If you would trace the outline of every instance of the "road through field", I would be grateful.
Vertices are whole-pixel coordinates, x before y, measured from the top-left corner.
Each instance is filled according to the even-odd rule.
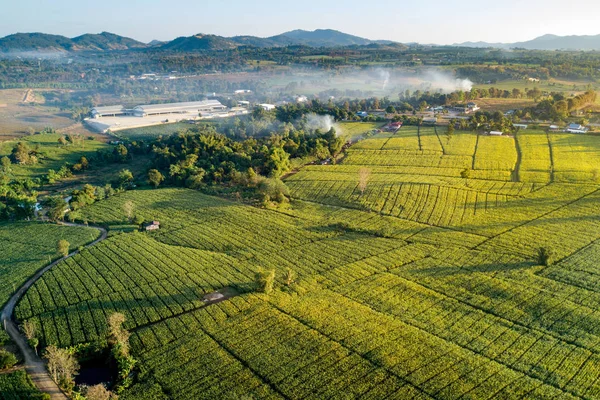
[[[10,299],[2,311],[0,319],[4,328],[23,354],[25,367],[35,386],[41,391],[50,394],[52,400],[66,400],[67,398],[48,374],[44,362],[29,346],[26,339],[19,330],[15,322],[11,319],[16,305],[29,288],[45,273],[60,262],[79,253],[79,249],[44,267],[28,280]],[[100,237],[85,247],[90,247],[106,239],[107,235],[106,229],[99,227],[90,227],[98,230],[102,233]],[[70,223],[61,223],[61,225],[76,227],[87,227],[89,226]]]

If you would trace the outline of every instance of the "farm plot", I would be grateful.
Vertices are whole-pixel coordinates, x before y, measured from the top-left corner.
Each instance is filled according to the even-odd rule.
[[[595,136],[572,134],[559,134],[551,133],[549,136],[551,144],[554,163],[554,175],[555,181],[564,182],[594,182],[596,183],[600,181],[600,153],[599,138]]]
[[[422,150],[420,143],[418,132],[420,128],[412,126],[407,126],[403,127],[392,136],[382,149],[385,150],[407,150],[411,151]]]
[[[474,162],[474,169],[479,170],[506,170],[510,171],[514,170],[517,162],[517,152],[514,138],[506,136],[496,137],[480,135],[478,139]]]
[[[518,133],[517,139],[521,152],[521,161],[519,169],[519,174],[521,181],[532,182],[549,182],[551,179],[552,163],[550,155],[550,148],[546,132],[540,132],[527,130]]]
[[[12,293],[20,287],[30,276],[53,260],[59,258],[57,251],[57,244],[59,240],[64,239],[68,241],[72,250],[76,249],[80,246],[95,240],[99,235],[98,230],[87,228],[78,228],[31,222],[22,222],[20,223],[0,223],[0,306],[6,302]]]
[[[10,373],[4,374],[0,374],[0,398],[8,400],[41,400],[45,399],[44,394],[39,391],[33,384],[30,378],[29,378],[24,370],[20,370]]]

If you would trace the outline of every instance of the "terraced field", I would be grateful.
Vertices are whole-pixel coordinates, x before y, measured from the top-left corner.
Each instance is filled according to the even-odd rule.
[[[352,146],[341,165],[307,166],[286,180],[294,199],[288,209],[262,210],[180,188],[125,192],[82,210],[80,218],[109,226],[125,224],[122,205],[130,200],[141,217],[162,221],[159,232],[117,234],[52,269],[30,290],[17,308],[17,318],[36,321],[42,328],[42,343],[64,346],[104,339],[106,317],[116,309],[126,315],[133,353],[140,363],[137,383],[120,397],[125,399],[254,398],[312,399],[331,398],[400,399],[443,399],[600,398],[600,187],[593,177],[593,161],[574,159],[567,147],[595,157],[600,146],[589,137],[548,136],[543,132],[520,132],[517,137],[480,137],[460,131],[449,140],[435,128],[404,128],[397,134],[381,134]],[[259,268],[276,271],[276,290],[268,295],[253,292],[254,274]],[[222,303],[205,306],[203,295],[228,287],[240,294]],[[535,255],[540,247],[551,249],[555,263],[539,266]],[[365,185],[360,184],[360,169],[370,170]],[[294,271],[294,282],[286,284],[286,270]]]

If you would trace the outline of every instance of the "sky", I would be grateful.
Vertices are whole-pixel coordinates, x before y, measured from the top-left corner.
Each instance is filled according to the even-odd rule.
[[[246,35],[265,37],[296,29],[334,29],[370,39],[385,39],[406,43],[410,42],[448,44],[470,41],[503,42],[525,41],[548,33],[560,35],[595,35],[600,33],[597,17],[600,13],[600,0],[579,0],[576,7],[566,7],[564,0],[513,0],[466,2],[443,0],[414,1],[399,0],[372,2],[353,0],[336,1],[314,0],[289,1],[277,0],[106,0],[99,1],[82,0],[6,0],[0,13],[0,37],[19,32],[42,32],[72,37],[87,33],[107,31],[146,42],[156,39],[163,41],[199,33],[207,33],[225,36]]]

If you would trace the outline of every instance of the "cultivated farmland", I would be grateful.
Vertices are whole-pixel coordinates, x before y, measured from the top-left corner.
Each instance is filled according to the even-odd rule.
[[[600,145],[592,137],[524,131],[513,137],[492,137],[457,131],[450,139],[439,128],[407,127],[395,134],[382,133],[353,145],[338,165],[308,165],[286,179],[293,201],[288,209],[261,209],[183,189],[136,190],[122,193],[78,211],[78,218],[110,227],[127,224],[122,205],[131,201],[141,218],[161,221],[161,230],[149,233],[119,233],[51,269],[28,291],[15,312],[18,319],[35,321],[41,328],[41,342],[64,347],[106,339],[106,317],[116,310],[126,315],[133,354],[141,363],[137,382],[121,396],[126,399],[165,398],[220,398],[248,396],[261,399],[332,398],[406,399],[523,398],[595,399],[600,397],[600,267],[600,192],[593,168]],[[276,271],[275,291],[268,295],[253,291],[254,273],[260,268]],[[207,307],[203,296],[226,287],[239,295]],[[541,266],[536,254],[541,247],[552,250],[553,262]],[[586,156],[570,156],[574,148]],[[288,270],[294,271],[291,282],[285,277]]]

